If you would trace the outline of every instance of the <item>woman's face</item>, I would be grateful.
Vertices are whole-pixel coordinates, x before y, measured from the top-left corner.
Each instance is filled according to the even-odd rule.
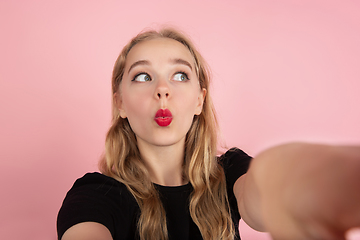
[[[206,90],[200,88],[199,81],[195,69],[193,57],[187,48],[176,40],[165,38],[157,38],[151,40],[145,41],[138,44],[133,47],[128,54],[125,66],[123,78],[116,96],[117,100],[117,105],[120,111],[120,117],[128,119],[132,129],[137,137],[138,144],[152,146],[170,146],[176,144],[180,144],[184,145],[186,135],[192,123],[194,115],[200,115]]]

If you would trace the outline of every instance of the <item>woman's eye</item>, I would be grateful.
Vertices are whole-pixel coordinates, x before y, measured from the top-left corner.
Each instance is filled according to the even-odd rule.
[[[182,73],[177,73],[175,74],[173,79],[176,81],[184,81],[189,80],[189,79],[186,73],[184,73],[180,72]]]
[[[151,78],[148,74],[144,73],[139,73],[141,74],[137,74],[132,81],[142,82],[151,81]]]

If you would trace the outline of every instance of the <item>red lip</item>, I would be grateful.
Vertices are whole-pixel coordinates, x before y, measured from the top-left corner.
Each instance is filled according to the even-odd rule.
[[[165,109],[159,109],[156,113],[155,118],[156,119],[154,119],[159,126],[164,127],[169,126],[172,121],[172,115],[170,111],[171,110]]]

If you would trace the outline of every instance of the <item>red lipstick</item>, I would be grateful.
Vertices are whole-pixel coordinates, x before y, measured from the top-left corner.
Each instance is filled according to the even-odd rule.
[[[169,126],[172,121],[172,115],[170,111],[171,110],[165,109],[159,109],[156,113],[155,118],[156,119],[154,119],[159,126],[164,127]]]

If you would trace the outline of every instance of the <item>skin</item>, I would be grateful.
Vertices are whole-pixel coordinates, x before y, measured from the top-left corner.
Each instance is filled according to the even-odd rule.
[[[84,222],[75,225],[68,229],[64,234],[62,238],[62,240],[113,240],[113,239],[110,232],[104,225],[94,222]]]

